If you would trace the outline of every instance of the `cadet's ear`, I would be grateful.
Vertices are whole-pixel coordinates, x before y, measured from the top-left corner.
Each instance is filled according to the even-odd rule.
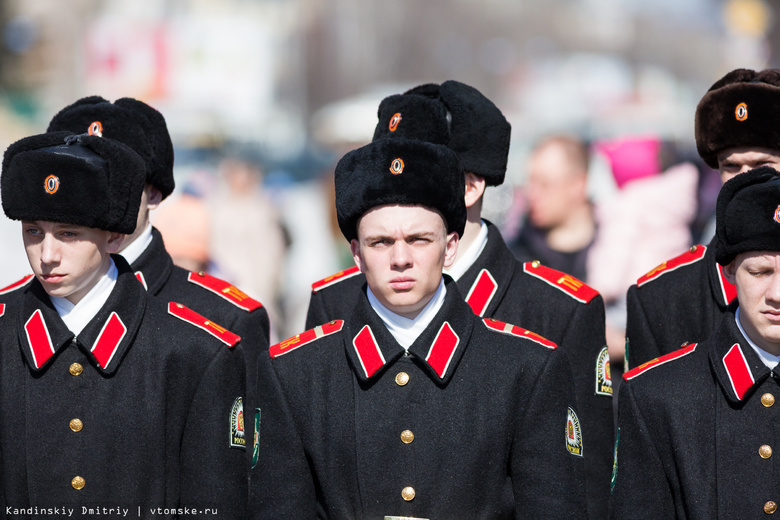
[[[108,238],[106,251],[109,253],[118,253],[120,250],[127,235],[115,232],[111,232]]]
[[[736,283],[736,272],[737,268],[736,263],[736,258],[727,265],[723,267],[723,273],[727,281],[733,285],[737,284]]]
[[[359,243],[357,239],[352,239],[350,242],[350,249],[355,263],[361,272],[363,272],[362,263],[362,259],[360,255],[360,250]]]
[[[450,268],[454,262],[457,255],[457,251],[459,243],[459,237],[457,233],[454,232],[447,234],[446,239],[445,258],[443,268]]]

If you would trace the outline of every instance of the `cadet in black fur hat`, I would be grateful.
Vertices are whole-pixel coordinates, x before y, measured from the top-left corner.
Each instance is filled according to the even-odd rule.
[[[443,269],[453,261],[465,220],[464,177],[457,155],[442,145],[404,139],[380,139],[343,157],[335,169],[336,205],[339,225],[366,280],[360,292],[343,295],[352,299],[350,311],[343,316],[270,347],[272,374],[261,380],[260,455],[252,511],[259,518],[292,519],[322,517],[343,518],[585,518],[582,439],[568,361],[554,343],[522,328],[476,316]]]
[[[481,218],[485,187],[503,184],[507,165],[511,128],[498,107],[476,89],[463,83],[450,80],[440,84],[426,84],[386,98],[379,105],[374,140],[385,138],[411,138],[446,145],[458,155],[464,170],[467,219],[455,262],[446,271],[455,281],[471,307],[479,316],[493,318],[527,327],[559,344],[568,355],[574,372],[587,453],[588,495],[591,516],[595,518],[606,516],[613,441],[613,431],[609,361],[606,346],[603,301],[596,291],[574,277],[535,262],[519,263],[493,224]],[[365,280],[356,267],[314,283],[307,319],[307,327],[344,317],[349,311],[344,302],[352,300],[344,295],[358,293]]]
[[[180,302],[241,337],[247,360],[247,409],[253,409],[252,405],[256,374],[256,361],[260,352],[268,349],[270,326],[267,312],[260,302],[252,298],[229,282],[202,272],[191,272],[175,265],[165,246],[160,232],[150,224],[150,211],[156,208],[174,189],[173,159],[174,151],[164,118],[160,112],[143,102],[130,98],[121,98],[112,103],[99,96],[91,96],[79,100],[63,109],[53,117],[49,125],[49,132],[64,130],[80,133],[87,132],[120,141],[134,150],[143,158],[146,165],[146,181],[135,228],[124,242],[120,251],[143,284],[151,294],[167,301]],[[251,462],[254,450],[250,447],[247,454]],[[251,421],[247,424],[250,438],[253,425]]]
[[[134,230],[145,178],[144,160],[126,145],[103,137],[55,132],[26,138],[11,145],[4,154],[1,184],[2,206],[8,218],[21,220],[24,246],[34,274],[0,291],[0,484],[0,509],[10,517],[38,518],[99,513],[126,517],[129,511],[202,509],[208,508],[235,519],[245,515],[247,474],[242,397],[245,393],[243,352],[237,337],[180,304],[149,297],[126,261],[115,253],[126,234]]]
[[[620,390],[618,439],[611,518],[679,518],[700,519],[723,518],[757,518],[776,513],[779,501],[774,470],[774,441],[780,410],[776,404],[778,362],[780,358],[780,174],[771,167],[763,167],[738,175],[723,186],[718,198],[715,255],[727,278],[736,286],[737,299],[733,301],[708,339],[691,344],[627,372]]]
[[[678,348],[685,342],[701,341],[712,333],[731,300],[736,297],[736,291],[717,265],[714,254],[715,238],[706,245],[698,244],[680,255],[661,264],[637,280],[637,284],[629,289],[627,297],[627,363],[636,366]],[[761,166],[769,166],[780,170],[780,129],[776,123],[780,118],[780,69],[759,70],[735,69],[714,83],[698,103],[695,118],[695,135],[698,152],[708,165],[719,170],[723,184],[736,175]]]

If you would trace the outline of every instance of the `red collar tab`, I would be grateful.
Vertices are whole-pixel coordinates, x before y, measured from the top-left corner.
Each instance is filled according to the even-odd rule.
[[[754,385],[755,381],[739,344],[735,343],[722,359],[722,360],[729,378],[735,395],[741,401],[749,389]]]
[[[137,271],[134,273],[137,280],[143,285],[144,289],[148,290],[148,286],[144,276],[142,272],[141,271]]]
[[[694,343],[683,347],[675,351],[651,360],[640,365],[626,372],[623,376],[624,380],[628,381],[641,374],[651,369],[687,355],[694,351],[698,344]]]
[[[706,246],[700,245],[694,245],[686,252],[672,259],[666,261],[657,266],[637,280],[636,285],[640,287],[647,282],[657,278],[664,274],[675,270],[681,267],[697,262],[703,258],[707,250]]]
[[[288,353],[312,342],[317,339],[339,332],[343,326],[343,320],[335,320],[325,324],[315,327],[281,342],[270,347],[269,352],[272,359]]]
[[[207,332],[224,343],[229,347],[233,347],[241,340],[240,336],[233,333],[223,327],[204,317],[180,303],[173,302],[169,302],[168,309],[168,313]]]
[[[728,281],[725,277],[723,273],[723,268],[720,264],[716,264],[717,266],[719,279],[720,281],[721,293],[727,305],[729,304],[736,298],[737,294],[736,286]]]
[[[31,351],[34,364],[36,369],[40,368],[54,355],[54,347],[47,327],[40,309],[37,309],[27,321],[24,326],[27,338],[27,341]]]
[[[547,348],[554,350],[559,346],[556,343],[549,340],[538,334],[520,327],[497,320],[493,319],[483,319],[483,322],[488,328],[498,332],[524,338],[529,339]]]
[[[205,273],[201,271],[197,273],[190,272],[188,276],[188,281],[204,288],[214,293],[238,307],[250,312],[262,307],[261,303],[251,298],[243,292],[231,284],[225,281]]]
[[[572,276],[557,270],[544,266],[538,261],[524,263],[523,268],[526,273],[531,275],[562,291],[581,303],[588,303],[600,293],[578,279]]]
[[[368,325],[365,325],[353,339],[353,346],[366,377],[369,378],[375,374],[386,362],[377,342],[372,330]]]
[[[113,358],[119,345],[126,334],[128,329],[122,321],[116,312],[112,312],[95,341],[91,351],[95,358],[101,368],[106,369]]]
[[[353,266],[352,268],[346,269],[322,279],[312,284],[312,291],[317,292],[325,288],[335,284],[341,281],[357,275],[361,272],[357,266]]]
[[[460,343],[460,339],[448,322],[444,321],[433,342],[425,359],[431,367],[442,380],[444,378],[449,366]]]
[[[16,289],[23,286],[28,283],[34,278],[34,274],[30,274],[15,282],[1,289],[0,290],[0,295],[7,293]]]
[[[0,304],[0,317],[2,317],[5,313],[5,309],[6,305],[4,304]]]
[[[472,309],[475,314],[479,316],[483,316],[487,308],[497,291],[498,285],[495,279],[487,269],[482,269],[480,272],[466,297],[466,301]]]

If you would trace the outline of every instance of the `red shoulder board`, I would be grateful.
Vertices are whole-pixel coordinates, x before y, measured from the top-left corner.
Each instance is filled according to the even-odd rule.
[[[361,272],[357,266],[352,267],[329,276],[312,284],[312,291],[317,292],[323,289],[341,281],[353,277]]]
[[[704,257],[707,247],[702,245],[694,245],[686,252],[672,259],[666,261],[657,266],[637,280],[636,285],[639,287],[648,282],[659,277],[665,273],[675,270],[680,267],[694,263],[700,260]]]
[[[238,307],[250,312],[262,307],[261,303],[251,298],[243,292],[231,284],[225,281],[205,273],[201,271],[197,273],[190,272],[188,276],[188,281],[204,288],[214,293]]]
[[[684,346],[677,350],[651,360],[640,365],[630,370],[623,375],[624,380],[628,381],[641,374],[651,369],[687,355],[694,351],[698,344],[694,343],[689,345]]]
[[[547,348],[554,350],[557,348],[557,344],[533,332],[514,325],[493,319],[483,319],[483,321],[488,328],[499,332],[525,338],[529,339]]]
[[[240,336],[233,333],[221,326],[211,321],[185,306],[179,303],[169,301],[168,310],[170,314],[207,332],[224,343],[229,347],[233,347],[241,340]]]
[[[7,293],[16,289],[23,286],[31,281],[35,274],[30,274],[15,282],[1,289],[0,290],[0,295]]]
[[[569,295],[576,300],[582,303],[588,303],[600,293],[580,280],[570,275],[554,269],[544,266],[538,261],[524,263],[523,268],[525,272],[543,281]]]
[[[269,352],[272,359],[288,353],[312,342],[317,339],[339,332],[343,326],[343,320],[335,320],[330,322],[313,328],[270,347]]]

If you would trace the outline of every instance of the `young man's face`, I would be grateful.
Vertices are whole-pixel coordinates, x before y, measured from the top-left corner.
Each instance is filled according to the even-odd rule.
[[[749,338],[758,346],[774,355],[780,355],[780,252],[757,251],[739,254],[728,266],[723,268],[728,280],[737,285],[737,296],[739,303],[740,321]]]
[[[443,268],[451,266],[457,251],[458,237],[456,233],[447,234],[445,221],[439,212],[420,206],[385,205],[374,208],[365,213],[358,222],[358,240],[351,240],[351,249],[355,262],[363,273],[372,292],[383,305],[393,312],[410,319],[416,317],[434,295],[440,283]]]
[[[103,274],[107,271],[109,264],[109,253],[115,252],[121,245],[124,235],[94,228],[46,221],[22,221],[23,240],[28,260],[35,275],[50,296],[63,297],[76,304],[92,289]]]
[[[719,153],[717,157],[722,183],[726,182],[738,174],[763,166],[770,166],[780,171],[780,150],[756,147],[740,147],[736,148],[729,148]]]

